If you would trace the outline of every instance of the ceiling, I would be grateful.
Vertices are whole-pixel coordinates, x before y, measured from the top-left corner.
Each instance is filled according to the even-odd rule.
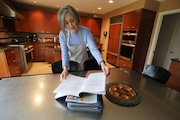
[[[34,5],[37,6],[49,7],[54,8],[58,8],[58,9],[63,7],[67,5],[71,5],[72,6],[79,12],[89,13],[96,14],[100,14],[102,15],[107,13],[124,6],[134,2],[138,0],[113,0],[113,3],[108,3],[109,0],[11,0],[12,1],[21,3]],[[100,10],[96,9],[99,7],[103,8]],[[34,1],[38,2],[36,3],[34,3]]]

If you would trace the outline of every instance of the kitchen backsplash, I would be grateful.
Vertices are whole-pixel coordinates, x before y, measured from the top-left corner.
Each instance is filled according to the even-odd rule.
[[[59,42],[59,35],[57,34],[41,34],[37,33],[39,34],[33,33],[28,33],[14,32],[16,33],[10,32],[0,32],[0,43],[10,43],[12,38],[16,38],[20,41],[18,42],[27,42],[27,36],[32,36],[34,34],[36,35],[37,39],[36,41],[32,40],[34,42],[41,42],[46,41]],[[97,45],[100,41],[99,42],[100,38],[101,37],[94,37],[94,40]],[[29,38],[32,39],[34,38]]]

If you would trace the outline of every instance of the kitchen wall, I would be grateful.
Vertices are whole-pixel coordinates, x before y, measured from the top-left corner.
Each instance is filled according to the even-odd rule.
[[[164,14],[165,15],[169,15],[171,14],[180,13],[180,1],[178,0],[167,0],[165,1],[160,3],[156,16],[154,25],[152,33],[150,42],[148,51],[146,60],[145,64],[151,64],[154,56],[154,50],[155,50],[158,39],[161,26]]]
[[[176,39],[178,42],[179,40],[179,36],[176,38],[174,33],[179,30],[180,32],[180,28],[177,27],[178,22],[178,20],[180,24],[180,13],[176,13],[178,14],[166,15],[163,18],[162,24],[159,35],[156,47],[154,54],[153,60],[152,63],[156,65],[161,66],[167,69],[169,69],[171,61],[171,59],[169,63],[166,62],[167,59],[166,58],[171,54],[172,54],[171,57],[178,58],[180,54],[180,48],[178,43],[173,46],[172,47],[174,47],[177,49],[173,50],[173,53],[170,53],[171,49],[169,48],[171,48],[171,45],[177,41],[172,41]],[[167,64],[167,68],[166,66]]]
[[[104,59],[106,59],[107,48],[108,42],[108,37],[109,33],[106,37],[103,36],[103,32],[106,31],[108,32],[109,30],[110,22],[110,18],[114,16],[121,15],[125,13],[130,12],[135,10],[144,8],[149,10],[156,11],[157,11],[159,6],[159,2],[157,2],[153,0],[139,0],[126,6],[120,8],[111,12],[106,14],[106,15],[103,16],[102,21],[101,34],[100,43],[103,43],[102,49],[104,50],[102,53]]]

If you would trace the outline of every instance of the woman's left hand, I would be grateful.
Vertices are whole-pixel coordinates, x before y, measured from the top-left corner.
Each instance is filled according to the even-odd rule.
[[[109,69],[105,64],[104,62],[101,62],[101,68],[105,75],[108,75],[109,73]]]

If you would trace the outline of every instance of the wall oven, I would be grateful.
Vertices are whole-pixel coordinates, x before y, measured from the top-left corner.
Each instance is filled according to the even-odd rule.
[[[136,42],[138,30],[123,30],[122,34],[122,38],[121,42],[124,43],[132,44],[136,44]]]
[[[137,38],[138,30],[123,30],[122,35],[121,43],[120,48],[119,55],[120,53],[120,58],[121,58],[130,62],[132,62],[134,57],[135,47]]]
[[[119,54],[120,52],[120,58],[121,58],[128,61],[132,62],[134,57],[135,45],[134,44],[122,43],[121,42],[120,50]]]

